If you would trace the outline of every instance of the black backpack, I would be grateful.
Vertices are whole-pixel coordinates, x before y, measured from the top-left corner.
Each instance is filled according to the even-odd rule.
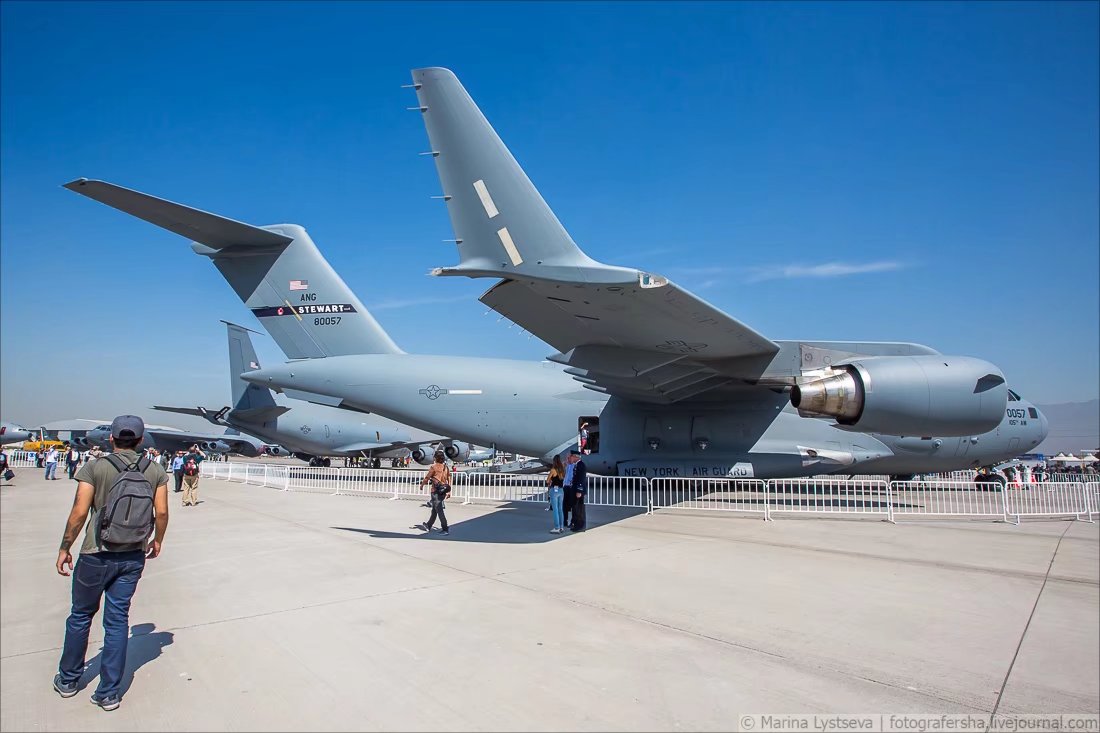
[[[187,476],[195,476],[199,474],[198,462],[193,458],[195,457],[189,455],[185,457],[185,461],[183,465],[183,473]]]
[[[99,517],[99,540],[104,549],[115,546],[142,544],[150,537],[154,528],[154,497],[155,489],[144,473],[151,463],[148,459],[143,458],[131,465],[126,465],[122,458],[110,454],[107,459],[119,472],[109,488],[106,501]]]

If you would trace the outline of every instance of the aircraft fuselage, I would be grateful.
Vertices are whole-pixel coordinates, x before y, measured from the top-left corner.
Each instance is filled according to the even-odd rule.
[[[845,429],[827,420],[799,416],[783,392],[746,387],[743,397],[730,401],[683,402],[667,405],[630,401],[585,389],[556,364],[475,357],[441,357],[401,354],[377,354],[294,361],[242,375],[246,380],[275,389],[289,389],[342,398],[342,406],[371,411],[425,430],[457,436],[514,453],[546,458],[576,446],[580,422],[593,421],[599,448],[585,459],[590,471],[603,474],[684,477],[786,477],[833,473],[910,473],[944,471],[974,467],[1007,459],[1038,444],[1046,434],[1044,418],[1021,420],[1007,416],[995,430],[978,436],[927,439],[867,434]],[[1010,410],[1026,410],[1026,403],[1010,403]]]

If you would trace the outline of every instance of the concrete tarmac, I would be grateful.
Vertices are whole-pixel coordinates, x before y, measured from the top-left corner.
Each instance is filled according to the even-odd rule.
[[[539,504],[446,506],[453,527],[449,538],[412,529],[429,511],[414,502],[281,491],[203,479],[198,507],[182,508],[174,492],[163,556],[148,563],[131,611],[132,632],[121,708],[105,713],[87,702],[96,682],[102,635],[99,616],[93,624],[85,689],[65,700],[51,690],[69,606],[70,580],[57,575],[52,564],[75,487],[67,480],[45,482],[37,469],[17,469],[14,485],[0,485],[0,730],[734,730],[741,714],[850,712],[1098,713],[1100,703],[1100,525],[1069,521],[1027,521],[1019,527],[986,521],[885,523],[872,520],[784,519],[766,524],[758,519],[590,508],[586,534],[550,535],[551,519]]]

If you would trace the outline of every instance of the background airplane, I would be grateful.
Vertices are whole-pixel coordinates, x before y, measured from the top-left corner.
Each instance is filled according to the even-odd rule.
[[[296,224],[255,227],[98,181],[77,180],[65,187],[195,240],[194,251],[210,258],[273,337],[297,340],[302,360],[245,374],[247,381],[282,390],[323,395],[342,407],[373,411],[426,430],[455,435],[546,461],[576,445],[578,425],[588,422],[591,435],[589,470],[630,475],[779,477],[872,470],[897,474],[971,467],[1007,459],[1038,444],[1048,431],[1042,414],[1010,392],[999,369],[977,358],[944,355],[918,343],[772,341],[656,274],[598,263],[577,247],[453,74],[445,69],[421,69],[412,74],[458,245],[460,264],[434,273],[499,279],[480,300],[559,350],[545,362],[407,355],[400,350],[321,257],[305,230]],[[371,354],[347,348],[350,339],[370,344]]]
[[[367,457],[378,468],[383,458],[403,458],[411,453],[420,464],[430,462],[437,446],[454,460],[472,460],[468,444],[398,424],[385,418],[292,399],[290,404],[279,404],[270,390],[248,382],[239,375],[261,368],[247,328],[223,320],[227,328],[232,406],[219,409],[154,406],[157,410],[202,416],[214,424],[232,428],[283,447],[293,455],[314,465],[327,465],[329,456]]]
[[[33,434],[29,429],[13,423],[7,422],[0,422],[0,445],[5,445],[13,443],[22,443],[30,439]]]
[[[189,449],[193,445],[198,445],[203,451],[223,454],[232,452],[248,457],[256,457],[266,453],[264,443],[250,436],[241,435],[229,430],[221,434],[207,434],[180,430],[166,426],[146,424],[144,438],[142,444],[142,448],[155,448],[163,452],[172,452]],[[94,446],[106,450],[110,450],[110,423],[105,423],[87,432],[86,447]]]

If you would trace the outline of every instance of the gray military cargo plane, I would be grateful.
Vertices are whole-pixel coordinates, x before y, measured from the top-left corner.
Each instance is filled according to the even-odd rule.
[[[31,430],[16,424],[8,422],[0,422],[0,445],[5,445],[13,443],[22,443],[30,439],[33,434]]]
[[[270,390],[242,379],[242,374],[261,368],[247,328],[224,321],[227,328],[232,406],[219,409],[154,406],[157,410],[204,417],[213,424],[232,428],[285,448],[294,456],[313,465],[327,465],[331,456],[367,457],[379,468],[383,458],[404,457],[410,453],[421,464],[430,462],[437,447],[454,459],[469,460],[470,450],[467,444],[404,426],[378,416],[366,416],[361,413],[295,400],[293,406],[279,405]],[[280,450],[268,450],[276,456]]]
[[[210,434],[179,430],[173,427],[146,424],[142,448],[155,448],[163,452],[174,452],[187,449],[192,445],[197,445],[205,451],[222,454],[231,452],[250,457],[256,457],[265,453],[266,445],[252,436],[241,435],[233,429],[228,429],[222,434]],[[110,450],[110,424],[103,424],[89,431],[84,439],[78,446],[82,448],[95,446],[105,450]]]
[[[371,411],[422,428],[546,460],[578,445],[579,426],[588,423],[588,470],[619,475],[759,478],[876,472],[900,475],[968,468],[1007,459],[1038,445],[1048,432],[1045,417],[1009,389],[998,367],[976,358],[943,355],[928,346],[899,342],[772,341],[659,275],[596,262],[578,248],[451,71],[435,68],[413,71],[413,80],[454,230],[461,262],[433,274],[497,279],[480,300],[557,349],[547,362],[409,355],[400,350],[324,260],[303,228],[295,225],[251,226],[103,182],[80,179],[65,187],[194,240],[193,249],[213,262],[276,340],[298,338],[301,359],[243,375],[249,382],[295,394],[315,394],[342,408]]]

